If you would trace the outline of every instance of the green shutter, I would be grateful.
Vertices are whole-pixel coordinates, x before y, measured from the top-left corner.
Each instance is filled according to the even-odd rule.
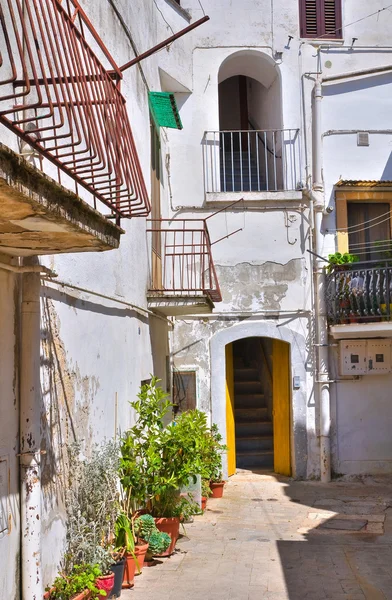
[[[183,128],[180,116],[178,110],[175,98],[173,93],[165,92],[149,92],[149,104],[151,113],[157,127],[165,127],[179,129]]]

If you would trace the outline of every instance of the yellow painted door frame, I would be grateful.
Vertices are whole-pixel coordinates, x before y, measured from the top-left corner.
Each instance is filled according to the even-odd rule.
[[[234,376],[233,353],[233,344],[231,343],[226,345],[225,349],[226,365],[226,443],[228,447],[227,455],[228,469],[228,475],[230,476],[236,473],[236,458],[235,435],[235,425],[234,402]]]
[[[290,399],[290,344],[274,338],[273,343],[273,426],[274,452],[274,471],[279,474],[291,476],[291,461],[290,440],[291,422]]]

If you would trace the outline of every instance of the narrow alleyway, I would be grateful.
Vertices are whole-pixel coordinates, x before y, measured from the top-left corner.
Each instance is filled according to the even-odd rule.
[[[179,540],[176,554],[169,559],[161,559],[161,564],[146,569],[135,579],[135,589],[122,593],[123,600],[297,600],[301,599],[370,600],[392,599],[392,478],[374,478],[351,482],[340,481],[325,485],[315,482],[297,482],[271,475],[262,475],[244,471],[232,477],[226,487],[224,499],[209,500],[207,512],[186,526],[186,535]]]

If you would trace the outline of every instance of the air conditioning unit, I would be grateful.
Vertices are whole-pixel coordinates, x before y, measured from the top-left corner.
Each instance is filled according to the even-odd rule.
[[[369,375],[386,374],[392,372],[391,357],[391,339],[376,339],[372,340],[340,340],[340,375]]]

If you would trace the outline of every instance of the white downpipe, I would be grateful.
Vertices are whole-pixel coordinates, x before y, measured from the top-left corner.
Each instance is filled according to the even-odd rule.
[[[41,568],[41,485],[40,452],[41,445],[40,426],[41,409],[40,404],[40,274],[35,272],[23,274],[22,291],[21,321],[20,386],[20,469],[21,491],[21,552],[22,600],[41,600],[43,596],[43,588]]]
[[[320,459],[321,481],[325,483],[331,481],[331,464],[330,431],[331,424],[330,411],[329,360],[327,311],[326,307],[324,262],[318,258],[314,261],[315,273],[315,303],[316,325],[317,361],[315,384],[317,388],[317,395],[319,407],[320,445]],[[314,91],[313,130],[313,179],[312,210],[314,210],[314,234],[315,252],[318,256],[323,256],[323,238],[321,233],[324,210],[324,192],[322,166],[322,115],[321,111],[322,93],[321,79],[318,77],[315,84]]]

